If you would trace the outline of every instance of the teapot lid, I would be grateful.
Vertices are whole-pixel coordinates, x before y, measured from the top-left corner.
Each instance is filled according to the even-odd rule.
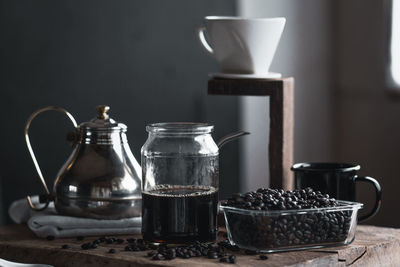
[[[125,132],[127,130],[127,126],[124,124],[116,122],[114,119],[110,118],[108,112],[110,109],[110,107],[106,105],[100,105],[96,107],[97,113],[98,113],[96,118],[95,118],[90,121],[81,123],[79,126],[80,129],[82,129],[100,131],[116,131],[120,130]]]

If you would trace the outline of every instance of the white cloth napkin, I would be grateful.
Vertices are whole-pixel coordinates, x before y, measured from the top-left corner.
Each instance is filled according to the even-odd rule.
[[[15,201],[10,205],[9,214],[12,220],[16,223],[27,223],[28,227],[39,237],[43,238],[48,236],[61,237],[69,237],[95,235],[130,234],[139,234],[141,231],[141,217],[130,218],[115,220],[101,220],[58,215],[54,207],[54,203],[50,203],[49,207],[43,211],[37,212],[30,209],[26,199],[22,199]],[[33,203],[37,205],[40,202],[38,196],[31,197]]]

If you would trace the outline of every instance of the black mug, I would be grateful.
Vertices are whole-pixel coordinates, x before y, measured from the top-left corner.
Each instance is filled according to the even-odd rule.
[[[357,175],[357,171],[360,170],[360,165],[356,165],[344,163],[297,163],[292,166],[291,170],[294,171],[295,177],[295,189],[301,189],[309,187],[315,190],[321,192],[339,200],[355,201],[356,197],[355,190],[355,186],[358,181],[371,183],[375,187],[376,198],[375,205],[372,211],[368,214],[358,218],[360,222],[372,218],[379,210],[381,203],[381,187],[377,180],[371,177],[366,176],[362,177]]]

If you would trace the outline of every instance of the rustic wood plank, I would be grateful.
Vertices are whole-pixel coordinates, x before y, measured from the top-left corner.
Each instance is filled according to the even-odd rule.
[[[96,238],[89,237],[82,241],[71,238],[58,239],[51,241],[36,238],[25,225],[13,225],[15,226],[0,227],[0,257],[9,260],[30,263],[45,263],[57,266],[172,266],[189,266],[193,267],[202,266],[227,266],[218,261],[204,258],[178,259],[170,261],[154,261],[144,256],[148,252],[127,252],[123,251],[125,245],[108,245],[104,244],[93,250],[81,250],[80,245]],[[397,266],[400,262],[400,230],[396,229],[368,226],[359,226],[356,235],[356,239],[350,246],[334,247],[302,251],[269,254],[269,259],[264,261],[259,260],[257,256],[246,255],[242,252],[237,254],[237,266],[346,266]],[[106,253],[110,248],[117,248],[117,254]],[[66,249],[59,248],[64,244],[69,244],[72,248]],[[131,236],[120,236],[125,239]]]
[[[275,188],[283,188],[287,190],[292,190],[294,186],[294,182],[293,173],[289,170],[293,163],[293,146],[294,104],[294,78],[283,78],[281,79],[212,79],[208,81],[208,93],[218,95],[231,95],[270,96],[270,128],[269,151],[270,181],[270,187]]]

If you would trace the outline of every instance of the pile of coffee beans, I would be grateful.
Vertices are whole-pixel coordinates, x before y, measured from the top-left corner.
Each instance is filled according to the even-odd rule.
[[[335,207],[339,205],[337,201],[327,195],[309,188],[291,191],[286,191],[279,189],[267,189],[261,188],[256,191],[250,192],[243,194],[236,194],[221,205],[235,207],[248,210],[261,211],[274,211],[299,210],[299,213],[287,212],[277,213],[271,212],[270,214],[263,212],[241,212],[225,210],[225,214],[228,221],[229,230],[235,243],[245,247],[254,249],[265,250],[289,247],[304,246],[314,244],[334,243],[346,241],[350,228],[353,210],[329,210],[329,207]],[[302,214],[301,209],[317,209],[314,211],[308,211]],[[317,208],[327,208],[322,210]]]
[[[338,205],[338,203],[334,198],[330,198],[328,194],[323,194],[310,188],[300,190],[286,191],[279,189],[261,188],[256,191],[248,192],[244,194],[239,193],[235,194],[225,203],[222,204],[226,205],[251,210],[282,210],[303,209],[314,208],[333,207]]]

